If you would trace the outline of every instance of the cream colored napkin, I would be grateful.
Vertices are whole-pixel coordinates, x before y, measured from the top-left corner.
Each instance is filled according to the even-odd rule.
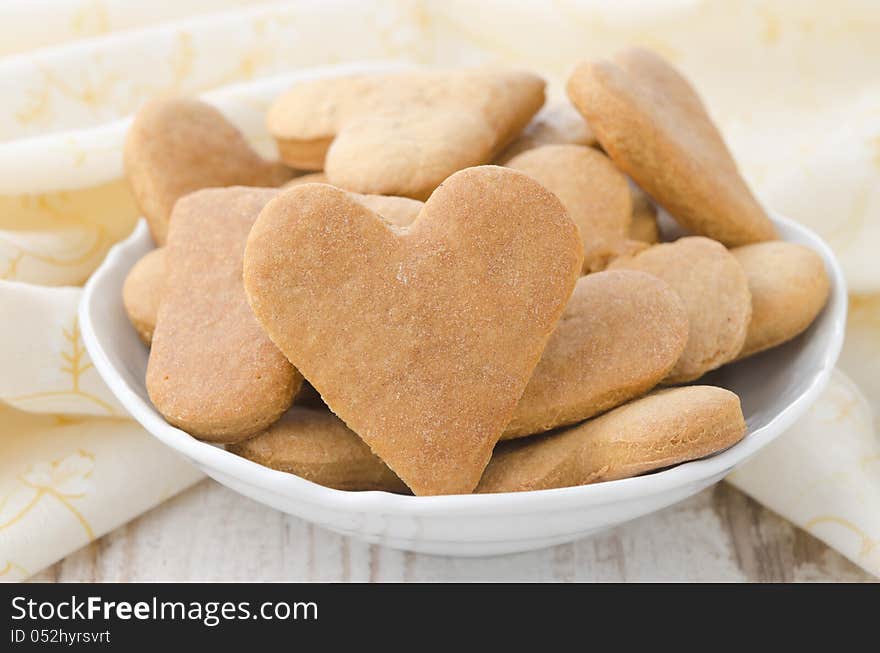
[[[75,309],[81,286],[112,244],[130,231],[138,214],[122,178],[121,146],[129,114],[153,95],[206,93],[266,154],[273,150],[261,123],[266,103],[290,81],[275,76],[310,67],[373,60],[450,65],[490,61],[526,66],[547,75],[556,98],[573,63],[633,44],[653,47],[683,69],[701,90],[750,181],[769,205],[814,228],[829,241],[844,265],[854,298],[842,367],[856,383],[839,373],[808,416],[731,478],[737,486],[821,538],[873,573],[880,574],[880,505],[876,424],[868,414],[880,401],[880,199],[880,42],[876,37],[880,9],[859,2],[601,1],[518,2],[307,0],[287,3],[179,0],[171,4],[139,0],[15,0],[0,10],[0,279],[0,578],[24,578],[194,482],[200,475],[126,418],[93,370],[79,336]]]

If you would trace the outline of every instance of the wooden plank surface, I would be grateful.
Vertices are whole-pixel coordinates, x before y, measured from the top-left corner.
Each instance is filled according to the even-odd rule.
[[[34,577],[39,581],[619,581],[866,581],[871,577],[812,536],[786,522],[730,486],[721,483],[684,502],[592,538],[531,553],[476,559],[449,558],[400,552],[343,537],[251,501],[211,481],[204,481],[181,495],[75,553]]]

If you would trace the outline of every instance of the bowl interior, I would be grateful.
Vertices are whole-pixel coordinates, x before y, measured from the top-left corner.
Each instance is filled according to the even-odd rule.
[[[344,492],[325,488],[291,475],[265,468],[209,444],[203,443],[165,422],[150,402],[144,385],[148,351],[129,324],[121,299],[122,286],[130,267],[154,245],[142,219],[128,239],[116,245],[86,285],[80,307],[80,322],[85,344],[98,372],[125,408],[145,429],[216,477],[232,478],[269,492],[329,506],[366,511],[380,509],[391,513],[418,514],[440,510],[464,511],[492,509],[512,510],[545,506],[548,499],[581,505],[607,503],[669,490],[727,472],[791,425],[809,406],[823,388],[838,357],[843,339],[847,300],[843,277],[835,258],[825,243],[809,230],[779,216],[773,216],[783,239],[808,245],[823,257],[833,285],[829,302],[808,331],[787,344],[716,371],[698,382],[726,387],[740,396],[749,431],[743,440],[726,451],[713,456],[640,477],[579,487],[498,495],[474,495],[439,497],[409,497],[380,492]]]

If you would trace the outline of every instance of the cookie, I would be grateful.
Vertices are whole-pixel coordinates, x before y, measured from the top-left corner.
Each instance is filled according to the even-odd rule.
[[[165,272],[165,248],[158,248],[147,253],[132,267],[127,276],[123,288],[123,304],[129,319],[144,344],[150,346],[157,316],[160,299],[162,295]]]
[[[270,337],[318,391],[327,404],[418,495],[472,492],[496,442],[509,421],[573,288],[582,264],[582,249],[577,230],[557,198],[528,176],[506,168],[483,166],[460,171],[443,182],[408,229],[392,230],[384,221],[345,192],[329,185],[309,184],[289,189],[266,206],[249,235],[244,264],[244,283],[254,313]]]
[[[267,127],[276,140],[283,160],[298,169],[324,170],[330,183],[346,190],[368,194],[394,195],[425,199],[448,176],[458,170],[488,162],[519,133],[544,102],[544,81],[531,73],[485,68],[454,72],[415,72],[322,79],[300,83],[275,101],[268,112]]]
[[[292,173],[286,166],[265,160],[253,150],[239,130],[215,108],[203,102],[189,99],[171,99],[149,101],[137,113],[128,131],[124,148],[125,171],[136,203],[146,219],[155,243],[160,246],[165,243],[171,211],[177,199],[193,191],[208,187],[243,186],[277,186],[289,179]]]
[[[628,239],[656,245],[660,240],[660,232],[657,220],[658,215],[656,207],[646,193],[634,184],[630,183],[633,211],[628,233]]]
[[[322,486],[348,491],[382,490],[399,493],[409,493],[406,485],[376,456],[371,452],[369,447],[338,418],[327,410],[293,407],[264,432],[228,447],[228,451],[269,468],[293,474]]]
[[[502,444],[498,446],[476,490],[481,493],[513,492],[568,487],[627,478],[707,456],[732,446],[745,435],[746,428],[738,396],[724,389],[710,386],[690,386],[657,391],[579,425],[541,436]]]
[[[681,357],[666,379],[665,383],[679,383],[693,380],[735,358],[742,349],[751,316],[751,297],[745,273],[736,258],[718,242],[704,237],[686,237],[674,242],[655,245],[632,257],[623,257],[611,263],[610,269],[636,269],[652,274],[669,284],[680,295],[687,311],[689,323],[688,341]]]
[[[233,187],[198,191],[181,198],[175,206],[165,255],[166,268],[165,281],[147,368],[146,385],[150,399],[167,421],[200,439],[216,442],[235,442],[265,429],[289,407],[302,379],[267,336],[251,312],[242,283],[242,258],[248,234],[262,207],[279,193],[274,189]]]
[[[642,49],[630,49],[619,54],[613,62],[603,61],[581,64],[571,75],[567,87],[570,98],[592,127],[600,144],[617,166],[653,197],[684,227],[694,233],[710,237],[728,246],[738,246],[777,238],[777,233],[772,223],[749,189],[723,139],[696,92],[682,75],[656,54]]]
[[[826,304],[830,291],[830,281],[822,258],[814,251],[804,246],[787,242],[775,241],[744,246],[730,250],[745,270],[752,299],[752,314],[744,344],[738,358],[743,358],[791,340],[806,330]]]
[[[510,143],[496,159],[497,164],[506,165],[512,158],[525,151],[545,145],[560,145],[565,144],[574,145],[595,146],[597,142],[591,128],[577,110],[569,102],[561,102],[542,108],[514,141]]]
[[[614,270],[581,277],[557,326],[549,341],[502,438],[506,439],[537,433],[584,420],[643,394],[659,383],[672,369],[684,349],[688,335],[688,319],[683,303],[669,286],[652,275],[637,271]]]
[[[558,197],[579,229],[584,248],[584,271],[589,272],[603,265],[599,261],[609,258],[609,251],[626,238],[632,216],[632,198],[626,177],[616,169],[610,159],[602,153],[590,147],[575,145],[546,145],[529,150],[512,158],[507,165],[532,177]]]

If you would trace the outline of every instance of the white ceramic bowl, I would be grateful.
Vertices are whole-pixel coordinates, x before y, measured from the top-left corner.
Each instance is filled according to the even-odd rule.
[[[774,219],[784,239],[809,245],[823,257],[832,282],[830,301],[807,333],[781,347],[719,370],[699,381],[728,387],[740,396],[749,431],[742,441],[720,454],[640,477],[578,487],[517,493],[422,497],[403,496],[382,492],[348,492],[325,488],[291,474],[275,471],[195,439],[167,423],[150,403],[144,384],[148,352],[127,320],[122,301],[122,286],[129,269],[153,245],[143,220],[128,239],[115,246],[85,287],[79,314],[83,338],[95,367],[122,405],[145,429],[221,483],[257,501],[338,532],[396,548],[428,553],[471,556],[507,553],[536,549],[574,540],[671,505],[716,482],[794,423],[823,390],[841,349],[846,318],[847,296],[841,269],[827,245],[809,230],[777,215]]]

